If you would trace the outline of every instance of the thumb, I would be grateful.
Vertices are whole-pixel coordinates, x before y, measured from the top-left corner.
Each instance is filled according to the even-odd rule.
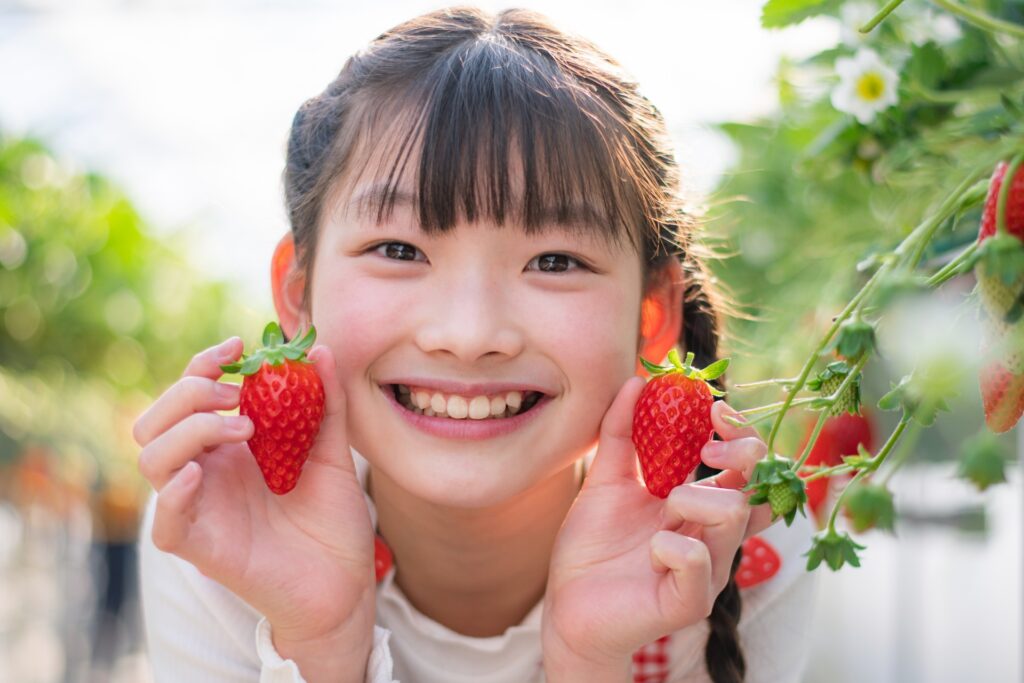
[[[345,395],[337,379],[335,359],[332,352],[327,346],[317,345],[307,354],[323,384],[325,399],[324,417],[316,440],[309,457],[311,461],[338,466],[354,472],[354,465],[349,448],[347,433],[347,415]]]
[[[645,385],[643,377],[635,376],[627,380],[622,386],[602,420],[597,451],[587,476],[587,482],[591,485],[619,483],[624,479],[637,481],[639,476],[637,459],[632,440],[632,424],[634,408]]]

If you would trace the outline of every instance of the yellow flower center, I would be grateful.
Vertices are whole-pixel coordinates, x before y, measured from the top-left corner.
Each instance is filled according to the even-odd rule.
[[[859,97],[864,100],[869,101],[873,101],[879,99],[883,94],[885,87],[885,81],[877,72],[867,72],[860,76],[856,84],[856,90]]]

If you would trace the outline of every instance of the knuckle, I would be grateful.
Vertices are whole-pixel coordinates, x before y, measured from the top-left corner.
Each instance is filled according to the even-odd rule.
[[[152,453],[150,449],[144,448],[140,453],[138,459],[138,469],[140,473],[148,482],[153,483],[155,474],[154,469]]]

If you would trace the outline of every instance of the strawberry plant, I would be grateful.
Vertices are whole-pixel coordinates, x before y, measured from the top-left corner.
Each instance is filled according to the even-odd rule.
[[[740,173],[727,177],[722,188],[748,199],[727,217],[737,226],[738,257],[714,264],[717,274],[751,304],[733,332],[739,339],[756,337],[759,347],[780,350],[758,366],[734,369],[755,379],[735,386],[760,391],[770,400],[742,403],[742,417],[765,430],[768,453],[750,478],[751,503],[766,503],[789,524],[808,507],[821,516],[822,529],[807,552],[808,568],[858,566],[863,545],[836,525],[841,512],[854,535],[872,529],[892,531],[899,512],[889,482],[914,455],[928,428],[942,419],[974,424],[982,434],[961,444],[957,474],[981,489],[1005,481],[1006,458],[996,434],[1013,429],[1024,412],[1024,170],[1024,27],[1014,19],[1009,3],[989,3],[991,14],[947,0],[936,0],[926,23],[918,0],[892,0],[852,26],[844,25],[843,44],[798,62],[782,61],[778,75],[780,108],[779,120],[719,126],[741,149]],[[893,375],[886,390],[874,386],[895,362],[885,356],[883,337],[895,318],[968,282],[964,295],[980,324],[959,326],[949,339],[933,340],[924,329],[900,342],[908,346],[960,342],[958,354],[934,355],[915,350],[908,371]],[[897,416],[879,446],[869,434],[838,454],[817,443],[840,416],[863,421],[868,402]],[[813,16],[831,16],[847,22],[854,3],[829,0],[768,0],[761,21],[768,28],[794,24]],[[793,458],[781,456],[796,439],[793,411],[818,414]],[[958,401],[973,374],[981,397],[967,412]],[[833,501],[826,501],[825,481],[841,485]],[[814,231],[815,259],[805,249],[808,231]],[[980,331],[980,343],[963,344],[973,330]],[[816,331],[794,339],[793,329]],[[816,80],[830,89],[807,87]],[[799,367],[793,377],[784,368]]]

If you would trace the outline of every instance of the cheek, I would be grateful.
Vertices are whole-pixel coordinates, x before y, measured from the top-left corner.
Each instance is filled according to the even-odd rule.
[[[319,332],[319,340],[331,344],[336,356],[343,383],[347,385],[348,381],[365,372],[367,365],[388,346],[398,325],[404,320],[403,312],[411,303],[403,300],[396,289],[373,284],[353,273],[338,272],[328,281],[315,283],[312,293],[312,315]]]

